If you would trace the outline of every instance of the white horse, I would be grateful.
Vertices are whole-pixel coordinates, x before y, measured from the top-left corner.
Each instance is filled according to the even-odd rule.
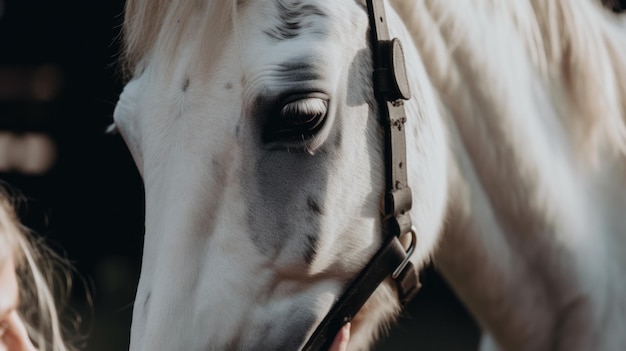
[[[130,350],[299,350],[330,308],[381,245],[380,197],[384,187],[383,136],[372,88],[372,66],[365,1],[351,0],[128,0],[125,25],[125,57],[131,77],[116,106],[115,121],[131,152],[145,183],[146,229],[142,269],[133,314]],[[624,158],[626,147],[626,25],[592,0],[413,0],[398,0],[386,5],[391,34],[403,40],[413,98],[406,103],[408,118],[406,129],[408,173],[414,203],[411,213],[418,243],[412,262],[417,268],[432,260],[485,330],[483,350],[626,350],[626,202]],[[394,286],[388,281],[380,286],[352,322],[351,350],[367,349],[383,326],[394,320],[400,309]],[[300,132],[300,123],[323,120],[313,132]]]

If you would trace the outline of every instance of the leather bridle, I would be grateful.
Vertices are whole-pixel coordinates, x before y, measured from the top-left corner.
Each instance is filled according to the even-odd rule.
[[[389,277],[395,282],[401,304],[405,305],[417,292],[420,286],[417,271],[409,260],[416,244],[416,234],[411,222],[409,211],[412,205],[412,198],[407,179],[405,126],[406,114],[403,101],[410,99],[410,94],[402,47],[398,38],[390,39],[384,7],[383,0],[367,0],[370,29],[370,41],[373,52],[373,74],[374,92],[378,103],[380,116],[385,130],[385,173],[386,185],[382,218],[383,243],[374,256],[333,306],[306,343],[303,350],[308,351],[329,349],[335,336],[343,325],[351,321],[379,285]],[[411,241],[409,248],[405,250],[399,239],[406,235],[410,235]]]

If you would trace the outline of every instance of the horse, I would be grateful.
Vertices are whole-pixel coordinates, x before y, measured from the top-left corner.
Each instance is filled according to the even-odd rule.
[[[114,111],[114,124],[126,142],[145,184],[145,240],[131,328],[130,350],[301,350],[325,317],[383,244],[381,205],[386,179],[386,136],[375,91],[370,21],[365,0],[229,0],[217,1],[129,0],[125,9],[123,62],[129,77]],[[626,152],[626,26],[623,19],[603,9],[597,0],[514,1],[384,0],[388,31],[401,42],[411,99],[404,101],[405,171],[413,203],[409,211],[414,242],[402,238],[403,249],[411,245],[410,263],[417,271],[432,262],[484,330],[480,350],[614,350],[626,348],[623,326],[626,321],[626,204],[624,156]],[[383,280],[352,320],[351,350],[367,350],[403,309],[392,277]]]

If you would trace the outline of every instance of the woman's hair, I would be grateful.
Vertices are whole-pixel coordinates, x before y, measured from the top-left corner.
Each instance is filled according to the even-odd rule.
[[[54,295],[55,289],[60,291],[69,287],[70,278],[69,273],[69,264],[48,247],[41,239],[37,237],[22,225],[14,209],[15,196],[10,194],[8,186],[0,181],[0,266],[7,264],[12,259],[15,265],[19,287],[20,306],[19,312],[26,326],[28,333],[38,350],[43,351],[68,351],[73,350],[64,340],[61,324]],[[58,284],[65,280],[66,284]]]

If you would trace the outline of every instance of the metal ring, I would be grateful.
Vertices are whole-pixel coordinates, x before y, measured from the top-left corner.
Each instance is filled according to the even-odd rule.
[[[406,252],[406,257],[394,271],[391,275],[392,279],[397,279],[409,262],[411,257],[413,254],[415,250],[417,241],[416,230],[414,226],[412,226],[410,231],[411,237],[411,242]]]

